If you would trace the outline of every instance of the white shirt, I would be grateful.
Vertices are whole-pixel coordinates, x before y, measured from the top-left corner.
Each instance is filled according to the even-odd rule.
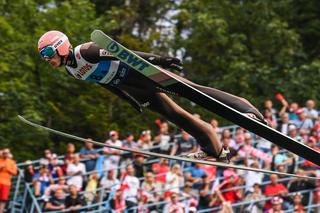
[[[120,155],[114,155],[110,154],[112,155],[108,155],[104,158],[106,158],[105,162],[106,163],[110,170],[110,166],[112,169],[117,168],[118,165],[120,160]],[[122,141],[118,140],[114,141],[114,142],[110,140],[108,140],[104,143],[109,144],[115,146],[123,147],[121,146],[123,145]],[[104,153],[106,151],[114,150],[113,149],[108,147],[104,147],[103,149]]]
[[[123,193],[124,199],[132,202],[137,203],[138,190],[140,187],[140,182],[138,178],[134,176],[126,175],[128,176],[125,176],[122,183],[123,185],[127,185],[127,187],[124,191]]]
[[[109,191],[114,191],[120,188],[120,181],[117,179],[109,180],[111,179],[109,179],[105,176],[101,179],[100,183],[101,187],[105,188],[109,188],[111,190]]]
[[[262,183],[263,175],[264,174],[252,171],[248,171],[246,175],[245,176],[245,192],[249,192],[247,191],[253,192],[253,185],[256,183],[260,184]]]
[[[78,163],[78,165],[71,163],[72,164],[68,164],[67,169],[67,174],[70,173],[75,173],[80,171],[81,173],[81,175],[76,175],[72,176],[67,180],[67,184],[70,185],[74,185],[79,189],[77,190],[81,190],[83,182],[83,178],[82,175],[86,173],[85,165],[82,163]]]
[[[168,191],[179,193],[180,190],[179,189],[180,183],[179,185],[180,181],[179,182],[180,178],[177,174],[170,172],[168,172],[166,175],[166,182],[165,186],[166,190],[170,190]]]

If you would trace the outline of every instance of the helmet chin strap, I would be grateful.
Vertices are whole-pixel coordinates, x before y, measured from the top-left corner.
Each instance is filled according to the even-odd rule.
[[[67,66],[76,67],[77,65],[76,60],[75,58],[73,49],[70,49],[69,52],[70,53],[66,56],[65,57],[61,57],[61,59],[62,63],[60,63]]]

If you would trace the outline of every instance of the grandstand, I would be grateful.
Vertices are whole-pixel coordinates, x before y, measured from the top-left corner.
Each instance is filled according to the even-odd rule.
[[[272,212],[276,212],[277,208],[283,212],[319,212],[319,183],[309,180],[294,178],[280,177],[253,172],[236,171],[231,169],[224,169],[211,166],[193,165],[189,163],[146,157],[129,153],[112,153],[104,148],[96,149],[90,146],[90,138],[85,146],[77,154],[70,143],[67,154],[57,156],[47,150],[50,157],[18,164],[18,175],[14,179],[11,189],[11,199],[7,208],[8,212],[72,212],[70,208],[63,204],[60,209],[53,210],[52,206],[60,206],[54,202],[61,190],[62,201],[71,196],[71,187],[77,184],[70,180],[77,176],[83,180],[75,195],[81,201],[73,212],[203,212]],[[266,141],[236,126],[228,126],[224,127],[216,127],[223,143],[235,152],[232,162],[236,164],[269,169],[277,171],[295,173],[301,175],[319,175],[317,166],[303,159],[277,147]],[[127,145],[131,143],[151,151],[169,153],[175,148],[178,141],[185,137],[189,140],[193,140],[190,136],[182,134],[171,136],[161,132],[151,140],[151,131],[144,131],[140,138],[138,143],[132,142],[132,134],[120,142]],[[95,164],[91,171],[73,174],[69,173],[68,168],[70,153],[74,156],[79,156],[82,164],[89,168],[87,162],[93,159]],[[300,142],[314,143],[313,137],[309,135],[298,134]],[[290,124],[287,135],[299,130],[294,124]],[[85,147],[91,150],[89,153],[97,156],[90,159],[84,152]],[[164,146],[161,142],[155,145],[155,141],[161,141],[161,136],[169,143]],[[44,167],[49,170],[36,176],[37,171],[43,171]],[[116,132],[110,131],[110,138],[117,136]],[[32,175],[28,174],[30,167],[34,171]],[[276,125],[282,125],[279,119]],[[183,148],[188,149],[195,148],[191,146]],[[52,168],[60,168],[62,173],[57,169]]]

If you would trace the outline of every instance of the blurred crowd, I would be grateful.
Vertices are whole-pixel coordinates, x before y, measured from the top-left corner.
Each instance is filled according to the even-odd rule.
[[[307,205],[319,202],[319,191],[317,187],[320,183],[309,179],[291,178],[248,171],[219,168],[212,166],[182,162],[130,153],[106,147],[95,147],[89,137],[83,147],[78,151],[73,143],[69,143],[65,153],[60,157],[49,149],[44,150],[44,156],[36,163],[29,161],[25,162],[24,173],[24,178],[32,187],[34,194],[42,204],[44,211],[66,210],[70,212],[80,212],[86,208],[96,209],[95,203],[104,202],[104,211],[123,212],[198,212],[204,209],[212,208],[211,212],[250,212],[254,213],[267,212],[282,212],[292,208],[296,212],[305,212]],[[318,166],[275,145],[264,139],[252,134],[241,127],[220,127],[217,118],[209,121],[214,129],[218,134],[224,146],[229,148],[232,156],[231,163],[256,168],[262,168],[275,171],[320,177]],[[274,108],[272,100],[265,100],[263,112],[265,117],[272,127],[302,143],[315,149],[319,149],[320,131],[320,119],[314,100],[307,100],[304,106],[299,106],[298,102],[289,103],[278,93],[276,97],[283,106],[279,109]],[[182,130],[178,130],[166,121],[157,120],[158,131],[153,133],[149,130],[143,130],[137,139],[132,133],[120,138],[119,132],[114,130],[109,132],[105,143],[112,145],[144,150],[176,156],[199,150],[196,140],[189,134]],[[311,192],[304,193],[308,190],[315,190]]]

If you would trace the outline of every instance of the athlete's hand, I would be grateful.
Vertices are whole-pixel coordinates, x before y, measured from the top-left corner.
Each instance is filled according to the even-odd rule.
[[[174,69],[178,71],[182,71],[183,69],[183,65],[181,60],[177,58],[173,57],[162,57],[161,60],[161,65],[165,68],[170,68]]]

